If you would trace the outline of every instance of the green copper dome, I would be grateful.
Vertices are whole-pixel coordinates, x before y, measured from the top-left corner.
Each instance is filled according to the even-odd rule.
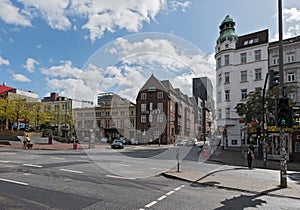
[[[219,27],[220,29],[220,35],[217,41],[217,44],[219,44],[227,40],[234,41],[235,41],[239,38],[238,37],[235,32],[235,23],[232,18],[228,15],[227,15]]]

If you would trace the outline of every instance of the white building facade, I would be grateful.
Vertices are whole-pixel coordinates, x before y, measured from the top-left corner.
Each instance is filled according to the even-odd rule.
[[[258,88],[263,89],[264,83],[268,69],[268,30],[260,31],[242,36],[237,36],[235,33],[235,22],[227,15],[220,26],[220,34],[217,40],[215,49],[216,69],[216,78],[217,83],[216,88],[216,116],[218,131],[223,134],[223,145],[231,147],[237,147],[242,145],[241,131],[245,125],[243,118],[237,115],[235,107],[240,103],[245,103],[249,93],[253,92]]]

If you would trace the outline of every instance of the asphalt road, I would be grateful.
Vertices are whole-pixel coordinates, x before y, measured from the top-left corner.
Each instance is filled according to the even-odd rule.
[[[109,149],[82,151],[29,151],[0,149],[0,209],[129,209],[245,209],[249,208],[272,209],[300,209],[300,201],[291,199],[258,195],[216,188],[178,180],[168,179],[155,173],[163,169],[175,167],[177,149],[167,151],[162,149],[157,150],[135,149],[117,151]],[[192,150],[186,155],[181,157],[182,167],[187,168],[199,167],[208,172],[220,166],[215,164],[202,163],[197,156],[197,151]],[[167,159],[162,161],[163,157]]]

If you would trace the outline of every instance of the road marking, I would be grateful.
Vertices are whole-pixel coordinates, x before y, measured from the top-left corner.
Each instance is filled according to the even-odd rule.
[[[166,198],[168,197],[166,196],[168,196],[183,188],[184,186],[185,188],[185,185],[181,185],[181,186],[174,189],[175,190],[170,191],[164,195],[160,197],[155,201],[153,201],[150,203],[146,205],[145,204],[145,208],[149,208],[151,207],[160,201],[161,201]],[[138,209],[141,210],[145,210],[143,209]]]
[[[0,153],[2,155],[15,155],[17,153],[9,152],[2,152],[4,153]]]
[[[25,185],[26,186],[30,184],[22,182],[6,179],[0,178],[0,181],[3,181],[12,183],[16,184]]]
[[[135,180],[135,178],[126,177],[111,175],[106,175],[106,177],[114,178],[123,179]]]
[[[126,164],[114,163],[111,165],[120,166],[128,166],[129,167],[131,165]]]
[[[160,201],[166,198],[168,196],[164,195],[159,198],[156,200]]]
[[[23,166],[29,167],[42,168],[44,166],[39,165],[29,164],[23,164]]]
[[[64,160],[66,158],[54,157],[50,157],[50,159],[57,160]]]
[[[174,193],[176,191],[171,190],[173,191],[169,191],[167,194],[166,192],[166,195],[170,195]]]
[[[152,202],[148,204],[144,207],[149,208],[151,207],[157,203],[157,201],[152,201]]]
[[[76,173],[81,174],[84,172],[74,170],[64,169],[59,169],[59,170],[67,172]]]
[[[11,161],[0,160],[1,163],[9,163]]]

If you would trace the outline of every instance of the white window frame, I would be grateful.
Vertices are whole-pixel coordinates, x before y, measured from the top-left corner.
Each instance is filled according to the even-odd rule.
[[[147,99],[147,93],[141,93],[141,99],[143,100]]]
[[[230,72],[225,72],[224,76],[225,74],[225,79],[224,83],[227,84],[225,83],[230,83]]]
[[[226,102],[230,101],[230,90],[225,90],[225,101],[228,101]]]
[[[241,82],[247,82],[247,70],[243,71],[241,71]]]
[[[141,112],[143,112],[147,110],[147,106],[146,105],[148,104],[142,103],[141,106]]]
[[[262,78],[262,69],[261,68],[257,68],[256,70],[255,68],[255,80],[261,80]]]
[[[261,59],[261,50],[256,50],[255,53],[255,61],[260,61]]]
[[[163,92],[158,92],[157,95],[157,99],[163,99]]]
[[[247,99],[247,89],[241,89],[241,100],[243,100]]]
[[[293,82],[297,79],[296,78],[295,72],[288,72],[287,75],[287,82]]]
[[[241,62],[242,63],[247,63],[247,53],[242,53],[240,54]]]
[[[146,115],[141,115],[141,123],[146,123]]]

